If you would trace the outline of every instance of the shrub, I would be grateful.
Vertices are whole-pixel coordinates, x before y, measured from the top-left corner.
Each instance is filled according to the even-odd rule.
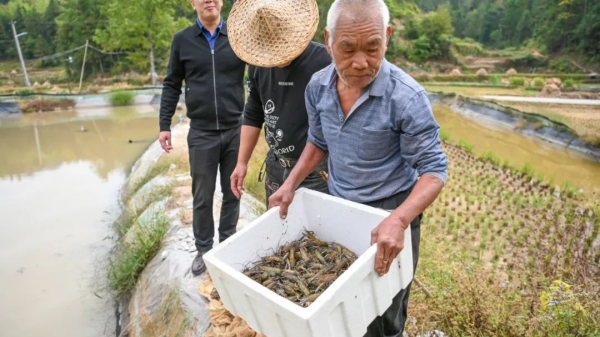
[[[120,106],[129,105],[133,103],[134,101],[134,95],[132,92],[128,91],[119,91],[111,94],[109,99],[112,106]]]
[[[535,78],[533,81],[533,86],[536,87],[543,87],[544,85],[544,80],[541,78]]]
[[[497,74],[494,74],[489,77],[492,84],[501,84],[502,78],[501,76]]]
[[[523,77],[511,77],[509,80],[510,85],[515,86],[524,86],[525,82],[525,81]]]
[[[574,80],[570,78],[568,79],[566,79],[564,83],[564,87],[567,88],[573,88],[575,85]]]

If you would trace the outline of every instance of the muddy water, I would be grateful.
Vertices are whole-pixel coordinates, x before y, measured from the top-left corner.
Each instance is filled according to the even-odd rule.
[[[13,116],[0,118],[0,272],[0,336],[101,336],[114,335],[113,309],[108,297],[102,290],[102,273],[111,245],[110,223],[118,214],[119,208],[117,195],[132,165],[156,137],[158,132],[157,110],[149,105],[115,109],[110,108]]]
[[[433,104],[435,118],[444,130],[448,131],[452,140],[456,142],[461,139],[472,145],[476,154],[481,154],[491,151],[503,161],[507,158],[514,167],[522,167],[529,162],[534,170],[543,174],[545,180],[549,181],[553,179],[555,184],[559,185],[566,181],[583,188],[587,193],[595,189],[600,189],[600,163],[586,157],[547,142],[525,136],[491,122],[483,121],[462,115],[441,104]]]

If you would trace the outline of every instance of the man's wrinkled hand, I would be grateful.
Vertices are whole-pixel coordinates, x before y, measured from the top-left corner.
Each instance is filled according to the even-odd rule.
[[[404,233],[409,224],[410,223],[404,223],[398,218],[390,215],[375,228],[371,233],[371,245],[377,244],[377,251],[375,259],[375,269],[379,276],[382,276],[388,272],[393,261],[404,248]]]
[[[230,183],[232,192],[239,200],[245,190],[243,186],[244,180],[247,173],[247,165],[237,164],[230,178]]]
[[[171,139],[171,132],[169,131],[161,131],[159,135],[159,141],[164,151],[168,153],[173,149]]]
[[[278,189],[269,199],[269,209],[274,208],[272,207],[280,206],[280,216],[283,220],[287,217],[288,209],[289,205],[292,203],[295,193],[294,189],[289,189],[284,185]]]

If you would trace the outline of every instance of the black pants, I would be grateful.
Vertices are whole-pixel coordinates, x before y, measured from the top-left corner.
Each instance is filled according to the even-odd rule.
[[[410,290],[412,282],[405,289],[401,290],[394,298],[390,307],[386,310],[382,316],[379,316],[370,324],[364,337],[401,337],[404,330],[404,326],[407,318],[407,309]],[[412,187],[409,191],[402,192],[388,198],[373,202],[366,203],[366,205],[387,210],[391,210],[395,209],[404,202],[412,190]],[[411,233],[413,261],[413,272],[416,272],[419,253],[420,237],[420,224],[422,215],[419,215],[411,224]],[[409,249],[408,246],[403,249]]]
[[[266,179],[265,183],[266,199],[266,204],[268,209],[268,200],[271,195],[275,193],[288,177],[293,168],[288,168],[284,167],[278,162],[273,154],[269,153],[266,160]],[[322,163],[318,166],[316,170],[309,174],[305,180],[298,186],[329,194],[329,191],[327,183],[320,174],[320,171],[328,172],[327,159],[326,157]]]
[[[211,249],[213,245],[214,230],[213,209],[213,201],[215,189],[217,169],[220,173],[221,187],[223,194],[223,201],[221,209],[219,227],[219,241],[222,242],[235,233],[238,219],[240,202],[231,191],[230,182],[230,177],[236,167],[240,141],[240,127],[234,129],[215,131],[198,130],[190,128],[188,135],[189,156],[192,181],[193,203],[193,229],[196,247],[199,252],[205,252]]]

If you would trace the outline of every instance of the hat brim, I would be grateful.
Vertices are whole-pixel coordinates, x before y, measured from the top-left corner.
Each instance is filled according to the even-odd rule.
[[[287,64],[296,58],[306,49],[316,32],[319,20],[318,7],[315,0],[277,0],[276,5],[283,10],[277,14],[284,16],[276,19],[285,24],[282,28],[280,23],[259,25],[253,18],[259,8],[266,3],[260,0],[239,0],[234,5],[229,16],[227,29],[229,42],[236,55],[246,63],[261,67],[273,67]]]

